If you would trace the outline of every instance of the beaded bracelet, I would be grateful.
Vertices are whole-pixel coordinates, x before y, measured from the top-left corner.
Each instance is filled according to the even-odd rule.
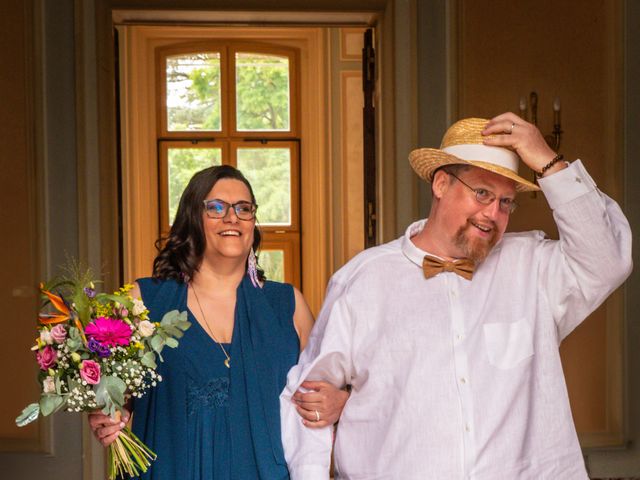
[[[562,154],[557,154],[549,163],[542,167],[541,171],[540,172],[536,172],[536,176],[541,179],[547,170],[548,170],[564,158]]]

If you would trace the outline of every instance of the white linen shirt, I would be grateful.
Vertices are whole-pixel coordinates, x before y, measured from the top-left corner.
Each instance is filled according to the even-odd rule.
[[[553,212],[560,234],[560,241],[549,240],[539,231],[506,234],[476,271],[471,282],[449,271],[425,280],[421,267],[424,254],[410,239],[423,228],[425,220],[412,224],[402,238],[360,253],[332,277],[321,312],[298,365],[291,370],[281,400],[283,445],[292,480],[328,479],[333,428],[309,429],[303,426],[290,398],[304,380],[326,380],[337,386],[352,385],[352,393],[342,413],[335,440],[335,474],[340,479],[400,479],[404,480],[587,479],[586,471],[573,423],[558,348],[561,341],[627,277],[631,269],[631,233],[627,221],[616,203],[599,191],[579,160],[563,170],[539,181]]]

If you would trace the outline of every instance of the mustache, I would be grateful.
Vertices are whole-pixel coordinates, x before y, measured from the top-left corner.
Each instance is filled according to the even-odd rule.
[[[474,225],[472,224],[480,225],[484,227],[488,227],[491,228],[492,232],[496,232],[497,230],[497,223],[492,220],[483,220],[481,221],[473,217],[467,219],[467,226],[470,227]]]

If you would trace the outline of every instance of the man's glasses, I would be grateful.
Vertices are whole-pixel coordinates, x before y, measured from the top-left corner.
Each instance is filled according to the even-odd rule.
[[[209,218],[214,218],[218,219],[223,218],[227,215],[229,208],[233,208],[234,211],[238,219],[246,221],[253,220],[255,217],[256,211],[258,206],[250,202],[245,201],[241,201],[231,204],[219,199],[212,199],[210,200],[204,200],[204,204],[206,213]]]
[[[474,188],[463,181],[453,173],[445,172],[457,179],[461,183],[475,193],[477,202],[484,205],[489,205],[497,199],[496,195],[491,191],[481,188]],[[503,213],[510,214],[517,208],[517,204],[512,198],[501,198],[499,201],[499,208]]]

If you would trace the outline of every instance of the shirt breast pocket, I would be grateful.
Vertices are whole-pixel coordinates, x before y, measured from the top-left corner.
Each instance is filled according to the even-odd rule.
[[[484,340],[489,362],[494,366],[500,369],[507,369],[514,368],[533,356],[534,352],[532,327],[527,320],[523,319],[515,322],[505,322],[487,323],[483,325]]]

